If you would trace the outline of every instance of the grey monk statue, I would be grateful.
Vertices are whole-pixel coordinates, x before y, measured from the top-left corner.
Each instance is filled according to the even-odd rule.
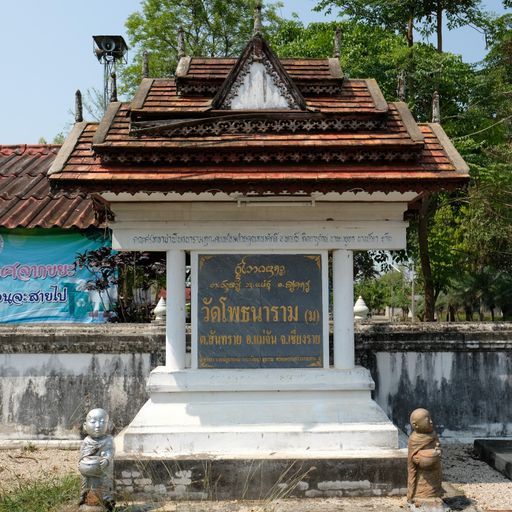
[[[442,483],[441,451],[438,437],[434,430],[432,420],[428,410],[420,408],[412,412],[410,420],[413,431],[408,442],[408,481],[407,498],[409,502],[419,506],[436,498],[440,501],[443,492]]]
[[[80,500],[80,511],[94,512],[114,510],[115,505],[113,493],[113,468],[114,450],[113,437],[107,433],[109,429],[109,417],[106,411],[102,409],[93,409],[87,415],[84,428],[88,435],[82,442],[78,467],[82,476]]]

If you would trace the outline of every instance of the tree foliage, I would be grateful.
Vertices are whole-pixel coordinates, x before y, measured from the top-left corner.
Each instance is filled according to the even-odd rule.
[[[469,24],[478,27],[487,27],[489,23],[489,16],[483,9],[482,0],[341,0],[319,0],[315,10],[325,10],[330,13],[334,9],[338,9],[340,16],[347,17],[352,20],[373,26],[382,27],[386,30],[405,35],[409,46],[413,45],[414,29],[425,36],[435,33],[437,37],[437,50],[442,53],[443,21],[445,17],[449,29]]]
[[[406,315],[411,305],[411,282],[406,276],[405,269],[399,271],[393,270],[383,274],[357,281],[354,287],[354,301],[360,296],[362,296],[371,313],[375,314],[384,310],[386,306],[394,308],[401,308]]]
[[[367,25],[354,21],[345,21],[326,23],[312,23],[306,26],[298,19],[282,21],[270,37],[270,44],[280,57],[325,58],[333,53],[333,36],[337,27],[342,31],[342,47],[340,63],[345,76],[355,78],[375,78],[387,99],[392,100],[397,99],[397,81],[399,73],[405,73],[407,80],[407,100],[416,119],[421,122],[430,121],[431,115],[432,95],[436,87],[443,101],[443,116],[453,124],[458,120],[469,104],[476,77],[474,66],[464,63],[459,55],[448,53],[439,54],[431,45],[420,43],[408,48],[405,38],[379,26]]]
[[[159,253],[135,252],[115,252],[109,247],[105,246],[95,250],[89,250],[76,255],[75,266],[81,269],[86,268],[93,276],[86,284],[86,289],[99,292],[100,297],[106,296],[112,313],[111,321],[120,322],[149,322],[151,318],[151,313],[155,306],[157,297],[152,297],[148,300],[138,300],[137,290],[147,291],[151,286],[164,287],[166,267],[165,262],[165,254]],[[117,287],[117,298],[110,292]]]
[[[161,77],[173,76],[176,68],[178,59],[178,31],[181,26],[184,31],[187,54],[194,56],[238,57],[250,37],[253,27],[253,17],[255,0],[183,0],[179,2],[172,0],[142,0],[141,10],[130,15],[126,22],[129,44],[134,50],[132,64],[123,68],[121,74],[121,92],[133,92],[140,82],[143,56],[144,50],[149,53],[150,76]],[[279,20],[275,9],[281,4],[275,3],[267,3],[263,12],[266,32],[271,34]]]

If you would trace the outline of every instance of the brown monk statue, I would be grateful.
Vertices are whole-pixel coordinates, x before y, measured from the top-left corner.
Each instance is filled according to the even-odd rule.
[[[407,501],[419,506],[440,499],[443,494],[442,483],[441,451],[438,437],[434,430],[430,414],[428,410],[420,408],[413,411],[410,417],[410,422],[413,430],[408,442],[408,474]]]

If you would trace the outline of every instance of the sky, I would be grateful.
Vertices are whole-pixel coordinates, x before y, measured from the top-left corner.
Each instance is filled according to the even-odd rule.
[[[139,9],[140,0],[16,0],[0,0],[0,47],[2,51],[0,83],[0,144],[36,144],[41,137],[50,142],[60,132],[68,133],[73,121],[74,93],[79,88],[84,95],[89,88],[103,89],[103,68],[93,55],[92,35],[111,34],[126,36],[124,22],[131,13]],[[462,54],[466,62],[479,62],[485,55],[485,43],[483,35],[470,28],[453,30],[445,36],[445,50]],[[334,16],[327,18],[321,13],[311,11],[317,0],[285,0],[280,15],[287,18],[295,11],[303,22],[333,20]],[[486,9],[499,13],[503,12],[501,0],[484,0]]]

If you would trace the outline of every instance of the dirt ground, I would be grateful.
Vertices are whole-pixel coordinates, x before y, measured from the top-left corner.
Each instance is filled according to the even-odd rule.
[[[308,512],[351,512],[376,511],[397,512],[407,510],[405,497],[383,497],[381,498],[341,498],[296,500],[292,499],[263,502],[176,502],[134,503],[124,509],[128,512]],[[444,445],[443,450],[443,462],[444,480],[453,488],[462,490],[468,499],[464,510],[501,511],[512,511],[512,482],[479,460],[472,457],[472,445]],[[77,472],[78,450],[39,449],[33,450],[0,450],[0,492],[13,489],[30,481],[58,477]],[[62,508],[62,512],[74,512],[78,509],[73,504]]]

